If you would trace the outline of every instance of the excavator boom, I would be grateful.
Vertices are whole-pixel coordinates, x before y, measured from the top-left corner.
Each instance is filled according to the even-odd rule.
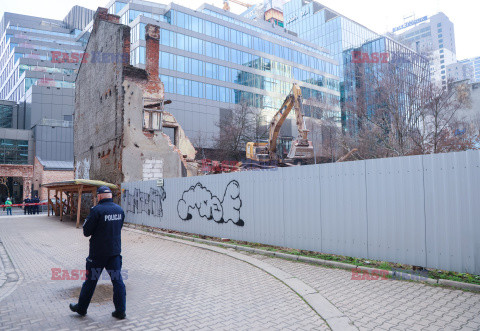
[[[281,107],[273,117],[269,124],[269,138],[267,143],[260,145],[260,143],[247,143],[247,158],[251,158],[259,160],[277,160],[277,141],[279,137],[280,130],[285,120],[288,116],[292,109],[295,109],[296,123],[298,131],[298,137],[293,141],[288,153],[287,158],[294,161],[295,163],[304,161],[313,158],[313,148],[312,144],[308,139],[308,133],[303,116],[302,105],[302,99],[301,88],[296,84],[294,83],[291,91],[284,101]],[[259,151],[265,151],[260,153],[254,152],[254,147],[259,147]]]

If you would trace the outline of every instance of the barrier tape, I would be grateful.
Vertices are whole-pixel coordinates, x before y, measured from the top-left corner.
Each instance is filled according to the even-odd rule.
[[[34,203],[18,204],[7,205],[3,204],[5,205],[0,205],[0,209],[2,207],[18,207],[29,206],[46,205],[49,203],[47,202],[43,202],[45,203]]]

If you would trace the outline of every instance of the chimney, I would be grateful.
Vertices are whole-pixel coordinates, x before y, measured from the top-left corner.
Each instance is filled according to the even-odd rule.
[[[95,32],[97,27],[98,21],[101,20],[110,22],[115,23],[119,23],[120,17],[117,15],[109,14],[107,8],[99,7],[98,6],[97,10],[94,15],[94,22],[92,30],[92,32]]]
[[[159,47],[160,29],[157,25],[147,24],[146,27],[146,32],[145,36],[146,40],[146,70],[148,74],[150,81],[159,81]]]

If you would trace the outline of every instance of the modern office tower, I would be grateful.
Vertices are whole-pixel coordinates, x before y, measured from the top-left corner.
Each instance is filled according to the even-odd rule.
[[[191,140],[210,148],[219,132],[218,124],[222,115],[234,109],[236,105],[244,103],[262,110],[267,120],[278,109],[294,83],[298,83],[302,89],[304,100],[304,110],[307,116],[319,117],[325,112],[324,105],[328,103],[330,112],[339,113],[339,79],[338,64],[326,49],[298,38],[295,33],[288,33],[281,27],[268,22],[252,20],[206,4],[196,10],[192,10],[173,3],[167,6],[143,1],[112,1],[107,6],[110,12],[120,16],[120,22],[131,26],[131,64],[145,69],[145,24],[150,23],[160,26],[160,76],[165,88],[165,98],[173,101],[164,108],[173,114]],[[296,134],[296,128],[290,127],[290,135]],[[323,108],[318,107],[320,101]]]
[[[33,131],[35,155],[44,160],[73,161],[73,130],[72,121],[75,78],[79,63],[69,63],[73,54],[81,54],[83,50],[82,43],[76,40],[86,23],[92,20],[93,11],[75,5],[63,21],[10,13],[5,13],[0,22],[0,99],[9,100],[17,102],[25,115],[23,124],[25,129]],[[67,59],[52,57],[52,54],[68,54]]]
[[[284,4],[284,12],[285,28],[298,34],[299,38],[309,41],[317,45],[328,49],[340,65],[340,76],[343,77],[343,51],[355,47],[357,47],[369,40],[377,39],[380,35],[360,24],[315,1],[297,0],[292,0]]]
[[[352,20],[315,1],[299,0],[292,0],[284,5],[285,29],[298,33],[299,37],[307,40],[330,50],[335,59],[340,63],[342,126],[344,130],[348,130],[349,115],[348,104],[353,98],[353,93],[368,93],[368,86],[362,91],[357,89],[359,83],[369,85],[368,81],[358,82],[359,78],[352,74],[350,65],[352,61],[360,65],[356,67],[373,68],[379,68],[382,62],[388,62],[398,67],[400,71],[406,70],[406,76],[399,76],[402,80],[406,77],[415,77],[422,80],[428,72],[428,61],[413,50],[401,44],[386,36],[382,36]],[[374,101],[369,101],[368,108],[375,109]],[[364,97],[367,101],[371,99]]]
[[[421,53],[429,57],[430,61],[430,71],[432,81],[442,85],[446,86],[448,78],[447,70],[447,66],[457,62],[454,29],[454,25],[444,13],[441,12],[429,17],[427,16],[407,22],[393,29],[393,31],[404,44]]]

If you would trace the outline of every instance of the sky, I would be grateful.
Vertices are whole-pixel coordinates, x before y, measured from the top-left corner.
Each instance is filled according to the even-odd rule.
[[[441,11],[445,13],[454,24],[457,55],[458,60],[480,56],[480,38],[478,34],[480,30],[477,22],[480,17],[480,1],[476,0],[365,0],[316,0],[324,5],[357,22],[379,33],[384,33],[404,23],[404,18],[414,14],[416,18],[432,15]],[[92,9],[106,5],[109,0],[0,0],[0,16],[4,11],[62,20],[72,6],[77,5]],[[179,4],[196,10],[203,3],[211,4],[222,8],[223,0],[175,0]],[[231,3],[231,11],[238,14],[243,11],[244,7]],[[151,0],[149,1],[167,4],[171,2],[166,0]],[[261,0],[241,0],[253,4]]]

